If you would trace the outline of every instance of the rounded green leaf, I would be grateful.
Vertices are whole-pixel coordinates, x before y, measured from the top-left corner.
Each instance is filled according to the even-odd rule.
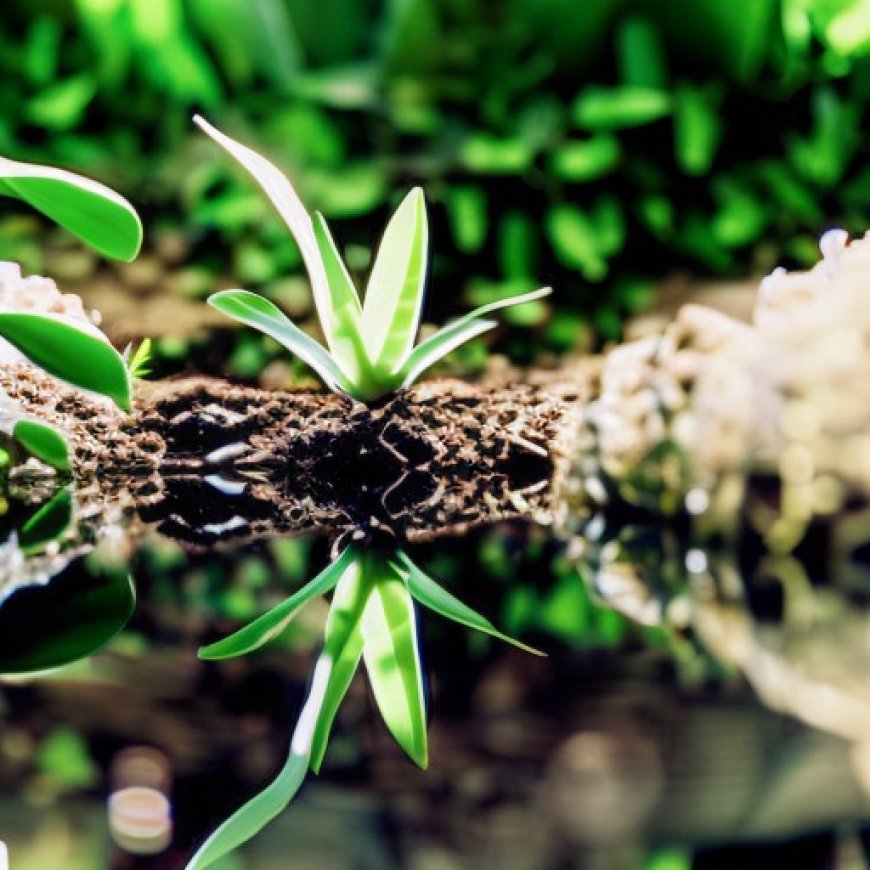
[[[13,438],[32,455],[49,465],[61,471],[66,471],[70,469],[68,448],[64,436],[55,428],[39,421],[30,419],[20,419],[13,428]]]
[[[621,129],[643,125],[662,118],[671,111],[671,97],[667,92],[654,88],[631,86],[626,86],[611,88],[589,86],[582,91],[572,106],[572,116],[575,123],[584,129],[601,131]]]
[[[0,193],[23,200],[84,241],[105,256],[129,261],[135,258],[141,245],[142,229],[139,217],[128,201],[104,185],[71,172],[50,167],[19,162],[0,157]]]
[[[18,533],[18,542],[21,549],[25,551],[38,551],[42,549],[49,543],[58,539],[68,528],[72,519],[73,505],[72,495],[68,489],[63,489],[56,493],[48,502],[43,505],[29,518],[25,521]]]
[[[93,577],[79,570],[58,575],[47,584],[19,589],[0,605],[0,673],[7,674],[34,672],[62,666],[91,655],[111,640],[129,621],[135,607],[135,596],[131,578],[123,574]]]
[[[0,312],[0,336],[11,343],[37,366],[77,387],[104,395],[112,399],[125,411],[131,408],[131,386],[130,375],[122,357],[100,332],[87,324],[59,316],[17,312]]]

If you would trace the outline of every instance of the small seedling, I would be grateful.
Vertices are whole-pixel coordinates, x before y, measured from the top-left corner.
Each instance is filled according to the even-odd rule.
[[[410,385],[427,369],[457,347],[497,325],[485,316],[499,309],[538,299],[552,292],[547,288],[489,303],[444,326],[418,345],[414,344],[420,323],[428,270],[428,224],[423,191],[414,187],[401,203],[386,227],[362,302],[322,215],[316,212],[312,221],[288,179],[271,162],[196,116],[195,122],[231,155],[255,178],[280,213],[298,244],[310,278],[315,305],[328,350],[301,330],[269,300],[245,290],[226,290],[209,297],[209,304],[226,314],[271,336],[310,366],[331,390],[345,393],[361,401],[370,401]]]

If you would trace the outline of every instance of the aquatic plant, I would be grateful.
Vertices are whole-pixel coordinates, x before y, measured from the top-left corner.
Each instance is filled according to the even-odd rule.
[[[342,392],[362,401],[369,401],[408,386],[427,369],[462,344],[497,325],[485,317],[496,310],[536,300],[552,292],[549,287],[486,304],[448,324],[415,346],[414,342],[419,328],[428,272],[428,224],[423,190],[412,188],[389,221],[372,268],[365,295],[361,300],[322,215],[316,212],[312,221],[288,179],[263,156],[227,136],[197,115],[195,122],[231,155],[255,178],[277,209],[298,244],[310,278],[318,318],[329,350],[304,333],[270,301],[246,290],[226,290],[209,297],[209,304],[235,319],[259,329],[289,349],[313,369],[330,389]]]

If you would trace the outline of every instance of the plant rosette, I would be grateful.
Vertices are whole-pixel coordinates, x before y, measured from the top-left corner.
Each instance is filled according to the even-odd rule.
[[[453,321],[416,345],[427,281],[429,250],[428,221],[423,191],[415,187],[405,197],[386,226],[362,301],[321,213],[310,217],[288,179],[263,156],[234,140],[197,116],[194,121],[249,172],[271,200],[296,240],[307,269],[319,322],[326,341],[326,348],[296,326],[276,305],[255,293],[237,289],[221,291],[208,299],[210,305],[239,321],[259,329],[293,352],[318,374],[328,388],[367,403],[412,384],[421,374],[457,347],[498,325],[487,316],[500,309],[536,300],[551,293],[550,287],[488,303]]]

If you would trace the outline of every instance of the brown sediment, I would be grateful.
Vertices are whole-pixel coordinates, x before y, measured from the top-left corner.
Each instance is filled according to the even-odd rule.
[[[129,417],[22,364],[2,371],[0,386],[28,412],[63,429],[70,439],[76,479],[81,486],[126,487],[138,514],[170,535],[200,546],[303,531],[392,535],[407,541],[426,540],[505,519],[524,518],[546,523],[552,520],[554,481],[574,439],[582,406],[588,399],[588,378],[539,373],[521,382],[493,382],[479,386],[448,379],[423,382],[374,407],[329,393],[264,391],[199,377],[138,385],[134,410]]]

